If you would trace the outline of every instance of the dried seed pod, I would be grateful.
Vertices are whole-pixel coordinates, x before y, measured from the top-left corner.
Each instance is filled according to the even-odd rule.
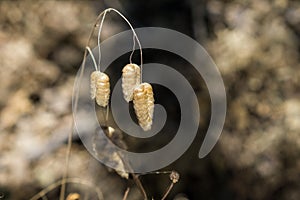
[[[132,100],[133,98],[133,92],[134,88],[140,84],[140,68],[138,65],[134,64],[128,64],[123,68],[122,73],[122,87],[124,99],[128,102]]]
[[[109,99],[110,95],[110,88],[109,77],[105,73],[98,71],[94,71],[91,75],[91,97],[92,99],[96,98],[96,101],[99,106],[106,107],[108,104]]]
[[[178,172],[174,171],[172,171],[169,177],[170,177],[170,179],[173,183],[177,183],[179,180],[180,176]]]
[[[95,99],[96,95],[96,78],[101,76],[100,74],[102,73],[99,71],[95,71],[91,73],[90,78],[90,93],[91,99]]]
[[[134,108],[139,124],[144,131],[150,130],[151,128],[153,116],[154,106],[154,102],[153,91],[152,86],[148,83],[142,83],[134,89],[133,96],[133,102]]]
[[[100,76],[96,80],[96,101],[99,106],[106,107],[108,105],[110,94],[110,84],[108,75],[105,75],[107,74],[101,72]]]

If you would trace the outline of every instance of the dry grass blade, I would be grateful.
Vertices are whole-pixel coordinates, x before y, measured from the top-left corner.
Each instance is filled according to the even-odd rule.
[[[127,188],[124,194],[123,199],[123,200],[127,200],[128,195],[130,190],[130,188]]]
[[[123,137],[122,133],[116,130],[111,127],[108,127],[98,131],[104,131],[104,133],[108,137],[99,137],[100,134],[96,133],[94,136],[93,143],[93,150],[97,158],[100,158],[101,160],[105,160],[106,163],[111,163],[108,165],[113,166],[114,169],[120,169],[115,171],[122,177],[128,179],[129,175],[128,171],[133,171],[131,167],[128,162],[125,159],[121,152],[118,151],[114,145],[110,142],[109,143],[107,138],[108,138],[114,142],[116,144],[123,149],[127,149],[127,147],[122,138],[124,138]],[[140,180],[139,179],[138,175],[131,173],[132,176],[135,183],[139,189],[145,200],[147,200],[147,195],[143,186]]]
[[[97,197],[99,200],[103,200],[104,198],[102,193],[101,190],[91,183],[78,178],[65,178],[64,180],[64,184],[68,183],[81,184],[89,187],[95,190]],[[62,184],[62,180],[60,180],[56,182],[47,187],[38,193],[29,200],[37,200],[41,198],[45,197],[46,194]]]

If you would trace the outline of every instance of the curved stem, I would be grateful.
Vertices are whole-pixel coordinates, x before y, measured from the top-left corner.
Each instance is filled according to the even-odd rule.
[[[99,56],[98,61],[98,68],[100,72],[101,53],[100,40],[100,38],[101,34],[104,20],[107,12],[109,11],[106,9],[103,14],[103,17],[102,17],[98,33],[98,39],[97,37],[98,47]]]
[[[172,181],[169,187],[168,187],[164,195],[161,200],[165,200],[168,195],[172,189],[174,185],[174,184]]]
[[[86,48],[91,56],[91,57],[93,61],[96,72],[99,68],[100,71],[100,65],[98,69],[97,66],[97,65],[93,54],[90,48],[87,46]]]
[[[141,83],[142,81],[142,76],[143,60],[142,49],[141,44],[136,33],[134,29],[130,23],[124,15],[122,14],[117,10],[113,8],[109,8],[105,10],[99,15],[98,20],[103,15],[100,25],[99,31],[98,34],[98,39],[99,57],[99,61],[98,65],[100,66],[100,64],[101,56],[100,38],[103,25],[104,19],[106,15],[107,12],[113,11],[115,12],[124,19],[129,26],[133,33],[133,47],[129,60],[131,64],[132,62],[132,57],[135,50],[135,44],[136,40],[138,44],[139,45],[140,53],[140,59],[141,77]],[[99,66],[99,71],[100,69],[100,67]]]
[[[135,49],[135,45],[136,39],[135,41],[135,37],[134,34],[132,40],[133,38],[133,45],[132,52],[131,52],[129,60],[132,65],[132,57],[134,53]]]
[[[171,171],[151,171],[153,172],[140,173],[139,175],[143,176],[146,175],[157,174],[155,175],[164,174],[170,174],[173,172]]]
[[[127,200],[127,199],[129,192],[130,188],[128,187],[125,192],[123,198],[123,200]]]

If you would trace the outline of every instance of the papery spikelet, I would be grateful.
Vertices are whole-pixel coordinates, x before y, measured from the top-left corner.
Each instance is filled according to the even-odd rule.
[[[91,99],[95,99],[96,95],[96,78],[101,76],[100,74],[102,73],[99,71],[95,71],[91,73],[90,78],[90,93]]]
[[[139,124],[144,131],[150,130],[151,128],[153,118],[154,104],[153,90],[151,85],[148,83],[142,83],[134,89],[133,96],[133,102],[134,108]]]
[[[94,71],[91,75],[91,97],[92,99],[96,98],[96,101],[99,106],[105,107],[108,105],[110,94],[110,88],[109,77],[105,73],[98,71]]]
[[[128,102],[132,100],[133,98],[133,92],[134,88],[140,84],[140,68],[138,65],[134,64],[128,64],[123,68],[122,73],[122,87],[124,99]]]

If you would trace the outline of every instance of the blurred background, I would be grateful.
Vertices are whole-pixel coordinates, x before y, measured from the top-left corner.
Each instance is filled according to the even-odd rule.
[[[251,0],[229,1],[164,0],[144,1],[134,0],[70,1],[0,1],[0,176],[0,199],[29,199],[38,192],[61,178],[65,164],[66,145],[68,134],[71,129],[72,113],[71,102],[75,76],[81,64],[88,36],[98,14],[106,8],[114,7],[124,14],[135,28],[149,26],[170,28],[188,35],[200,43],[213,58],[222,75],[227,93],[227,117],[221,137],[212,152],[206,158],[199,160],[197,155],[210,119],[210,100],[205,84],[195,85],[194,80],[199,79],[185,62],[166,52],[159,54],[153,50],[144,50],[145,62],[157,62],[166,64],[177,69],[187,77],[197,94],[201,111],[201,119],[199,132],[195,141],[185,154],[171,165],[162,170],[176,170],[182,176],[169,195],[167,199],[228,199],[249,200],[253,199],[300,200],[300,22],[300,2],[285,0]],[[92,182],[102,191],[105,199],[122,199],[127,186],[131,188],[128,199],[143,199],[133,181],[122,178],[96,161],[86,150],[75,135],[70,160],[69,176]],[[170,182],[168,176],[163,174],[157,175],[150,174],[140,177],[149,198],[160,199]],[[102,35],[103,39],[129,28],[122,19],[114,14],[107,16]],[[96,199],[94,190],[84,185],[76,184],[68,184],[67,193],[79,193],[83,199]],[[132,139],[124,138],[128,145],[140,152],[162,146],[160,142],[142,145]],[[170,112],[177,113],[176,102],[166,90],[160,97],[161,104],[171,107]],[[54,189],[47,195],[49,199],[58,199],[59,189]],[[159,93],[164,89],[156,86],[155,90]],[[165,140],[172,138],[171,132]],[[170,124],[168,131],[175,127]],[[128,61],[119,60],[124,64]]]

